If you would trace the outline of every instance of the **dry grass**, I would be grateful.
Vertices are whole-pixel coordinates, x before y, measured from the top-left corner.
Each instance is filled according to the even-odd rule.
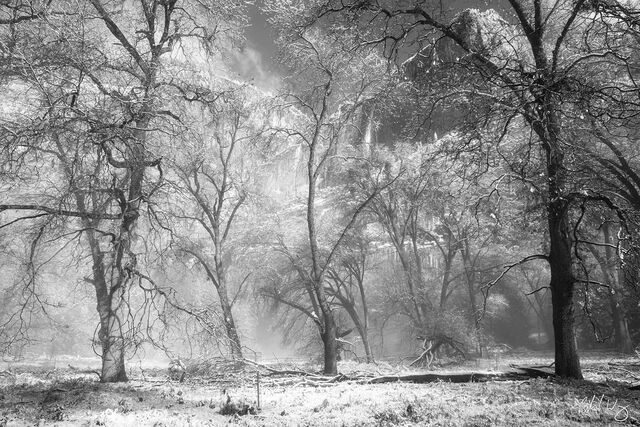
[[[249,370],[224,376],[217,372],[189,378],[183,383],[167,381],[166,372],[155,370],[152,378],[147,370],[144,380],[140,371],[132,372],[134,380],[126,384],[99,384],[95,375],[74,373],[67,369],[52,370],[30,366],[25,369],[14,367],[15,377],[0,377],[0,424],[14,425],[155,426],[215,425],[232,424],[251,426],[275,425],[314,426],[464,425],[469,426],[518,425],[578,425],[589,423],[593,425],[640,424],[640,391],[628,390],[629,383],[639,382],[632,377],[640,374],[636,359],[616,358],[610,354],[583,358],[586,381],[546,380],[511,381],[458,384],[445,383],[419,384],[395,383],[374,385],[356,381],[353,377],[405,371],[402,367],[382,364],[378,366],[343,363],[339,369],[353,380],[312,386],[296,377],[287,377],[287,385],[268,377],[262,379],[261,409],[254,415],[220,415],[223,407],[251,408],[256,406],[255,373]],[[502,369],[510,363],[549,363],[548,358],[518,358],[473,362],[461,367],[448,367],[447,371]]]

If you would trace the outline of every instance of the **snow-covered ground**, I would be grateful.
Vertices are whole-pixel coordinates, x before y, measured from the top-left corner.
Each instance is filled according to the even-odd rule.
[[[188,375],[184,383],[169,381],[166,369],[159,369],[158,365],[132,367],[131,382],[123,384],[99,384],[96,375],[67,367],[32,364],[13,365],[10,371],[0,375],[0,425],[39,425],[172,426],[199,425],[296,426],[300,425],[317,426],[459,425],[478,426],[509,425],[593,425],[640,424],[640,392],[628,389],[640,379],[640,361],[636,358],[621,358],[607,353],[582,358],[586,381],[571,381],[556,379],[536,379],[455,384],[446,382],[419,384],[396,382],[381,384],[368,384],[366,379],[381,375],[399,375],[409,372],[406,368],[383,363],[379,365],[359,365],[351,362],[340,365],[343,376],[331,382],[298,375],[270,375],[262,369],[260,384],[260,408],[257,407],[256,369],[252,367],[233,372],[218,372],[212,364],[210,373],[200,368],[198,376]],[[513,364],[534,364],[549,363],[548,357],[521,356],[469,362],[457,367],[447,367],[446,372],[496,372]],[[248,410],[248,415],[220,415],[222,407]],[[444,368],[437,368],[429,373],[444,373]]]

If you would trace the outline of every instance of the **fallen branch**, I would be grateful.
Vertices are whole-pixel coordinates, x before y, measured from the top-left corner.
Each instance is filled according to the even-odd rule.
[[[419,364],[421,365],[425,365],[425,361],[428,368],[429,367],[430,367],[431,362],[429,361],[428,357],[431,352],[431,351],[430,347],[429,349],[423,351],[420,356],[411,362],[409,366],[411,367],[416,366]]]

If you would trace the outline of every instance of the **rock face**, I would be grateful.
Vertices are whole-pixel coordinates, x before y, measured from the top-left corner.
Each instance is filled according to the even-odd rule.
[[[495,10],[490,9],[483,12],[476,9],[466,9],[456,15],[450,23],[449,27],[462,41],[467,49],[487,57],[499,67],[529,68],[528,64],[532,63],[529,49],[524,35],[518,31],[518,27],[506,21]],[[409,79],[414,80],[442,62],[453,62],[462,61],[468,53],[452,40],[447,38],[439,39],[434,45],[427,46],[406,61],[403,66],[406,75]]]
[[[496,53],[495,51],[505,49],[513,53],[516,46],[512,45],[512,41],[518,38],[515,26],[510,24],[501,17],[496,11],[492,9],[482,12],[476,9],[466,9],[458,14],[450,24],[450,28],[467,43],[470,48],[474,51],[492,55]]]
[[[482,12],[476,9],[466,9],[458,14],[451,22],[450,27],[464,42],[471,51],[479,53],[488,58],[500,68],[504,67],[525,69],[530,68],[533,61],[525,35],[519,31],[519,27],[506,21],[493,9]]]

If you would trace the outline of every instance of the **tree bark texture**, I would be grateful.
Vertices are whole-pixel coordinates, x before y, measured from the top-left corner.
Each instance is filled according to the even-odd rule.
[[[554,192],[550,192],[552,198],[548,203],[548,217],[550,244],[549,262],[551,274],[550,286],[552,295],[555,354],[555,372],[557,376],[583,379],[579,359],[574,325],[575,321],[574,306],[574,280],[572,266],[572,246],[567,216],[567,209],[566,202],[558,196],[553,197]]]

